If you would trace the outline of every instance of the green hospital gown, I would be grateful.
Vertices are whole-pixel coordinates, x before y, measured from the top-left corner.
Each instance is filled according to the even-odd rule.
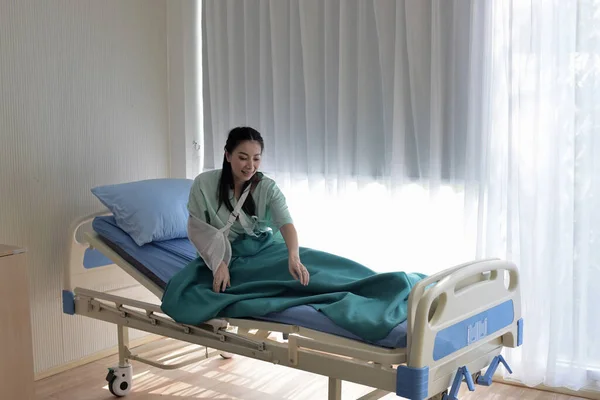
[[[272,230],[276,240],[282,243],[283,239],[279,231],[282,226],[293,222],[287,206],[285,197],[276,184],[274,180],[263,175],[252,193],[252,197],[256,205],[256,215],[253,221],[253,230],[258,233]],[[218,229],[224,227],[231,213],[224,203],[218,206],[218,188],[221,169],[204,172],[196,177],[191,188],[188,209],[191,215],[208,223]],[[244,230],[238,219],[230,229],[229,240],[234,241]],[[232,190],[229,190],[230,202],[234,208],[237,203]]]

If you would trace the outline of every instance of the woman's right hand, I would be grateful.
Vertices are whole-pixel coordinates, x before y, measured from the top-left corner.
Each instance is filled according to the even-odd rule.
[[[216,292],[225,291],[226,287],[231,287],[230,281],[230,277],[227,265],[222,261],[221,261],[220,265],[217,271],[214,275],[213,286],[213,290]]]

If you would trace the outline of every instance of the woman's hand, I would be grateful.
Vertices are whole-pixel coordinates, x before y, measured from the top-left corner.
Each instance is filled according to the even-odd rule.
[[[300,281],[302,285],[306,286],[309,282],[310,275],[308,271],[305,267],[301,262],[299,256],[294,254],[295,255],[290,255],[289,260],[289,269],[290,273],[295,279]]]
[[[224,292],[226,288],[231,286],[230,281],[230,277],[227,265],[222,261],[217,271],[214,275],[213,286],[213,291],[218,292],[222,291]]]

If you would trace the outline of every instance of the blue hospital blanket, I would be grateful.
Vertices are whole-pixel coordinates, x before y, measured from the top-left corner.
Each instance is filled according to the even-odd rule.
[[[300,248],[301,261],[310,273],[310,284],[305,286],[293,279],[288,269],[288,251],[284,243],[274,242],[270,233],[257,238],[242,236],[232,243],[233,256],[230,266],[231,287],[218,294],[212,290],[213,274],[199,257],[187,265],[169,280],[162,299],[162,310],[177,322],[193,325],[197,325],[212,318],[224,317],[241,318],[256,318],[294,306],[303,305],[311,306],[331,319],[334,323],[366,341],[376,342],[386,337],[392,329],[406,320],[409,293],[416,282],[424,278],[424,274],[399,272],[377,273],[356,262],[333,254],[306,248]]]

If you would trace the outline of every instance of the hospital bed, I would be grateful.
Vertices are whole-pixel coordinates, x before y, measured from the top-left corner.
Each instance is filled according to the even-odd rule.
[[[431,399],[457,399],[458,389],[464,381],[472,391],[479,385],[490,385],[494,374],[501,363],[510,372],[501,354],[503,348],[521,346],[523,338],[523,326],[518,269],[512,263],[495,259],[474,261],[446,269],[419,282],[411,291],[408,304],[408,320],[396,327],[382,342],[369,343],[336,326],[321,313],[307,306],[300,306],[277,313],[249,318],[222,318],[210,320],[198,326],[185,325],[171,319],[160,309],[160,301],[168,279],[195,257],[195,249],[187,239],[175,239],[138,246],[117,225],[111,214],[93,214],[75,222],[71,228],[69,244],[70,260],[64,273],[63,312],[70,315],[87,317],[117,325],[119,364],[110,368],[106,378],[111,393],[120,397],[128,394],[132,386],[132,360],[165,369],[179,368],[214,356],[227,358],[238,355],[314,373],[328,377],[328,399],[341,399],[342,381],[354,382],[374,389],[361,399],[378,399],[390,393],[412,400]],[[196,356],[178,364],[165,363],[133,353],[128,340],[129,328],[201,346]]]

